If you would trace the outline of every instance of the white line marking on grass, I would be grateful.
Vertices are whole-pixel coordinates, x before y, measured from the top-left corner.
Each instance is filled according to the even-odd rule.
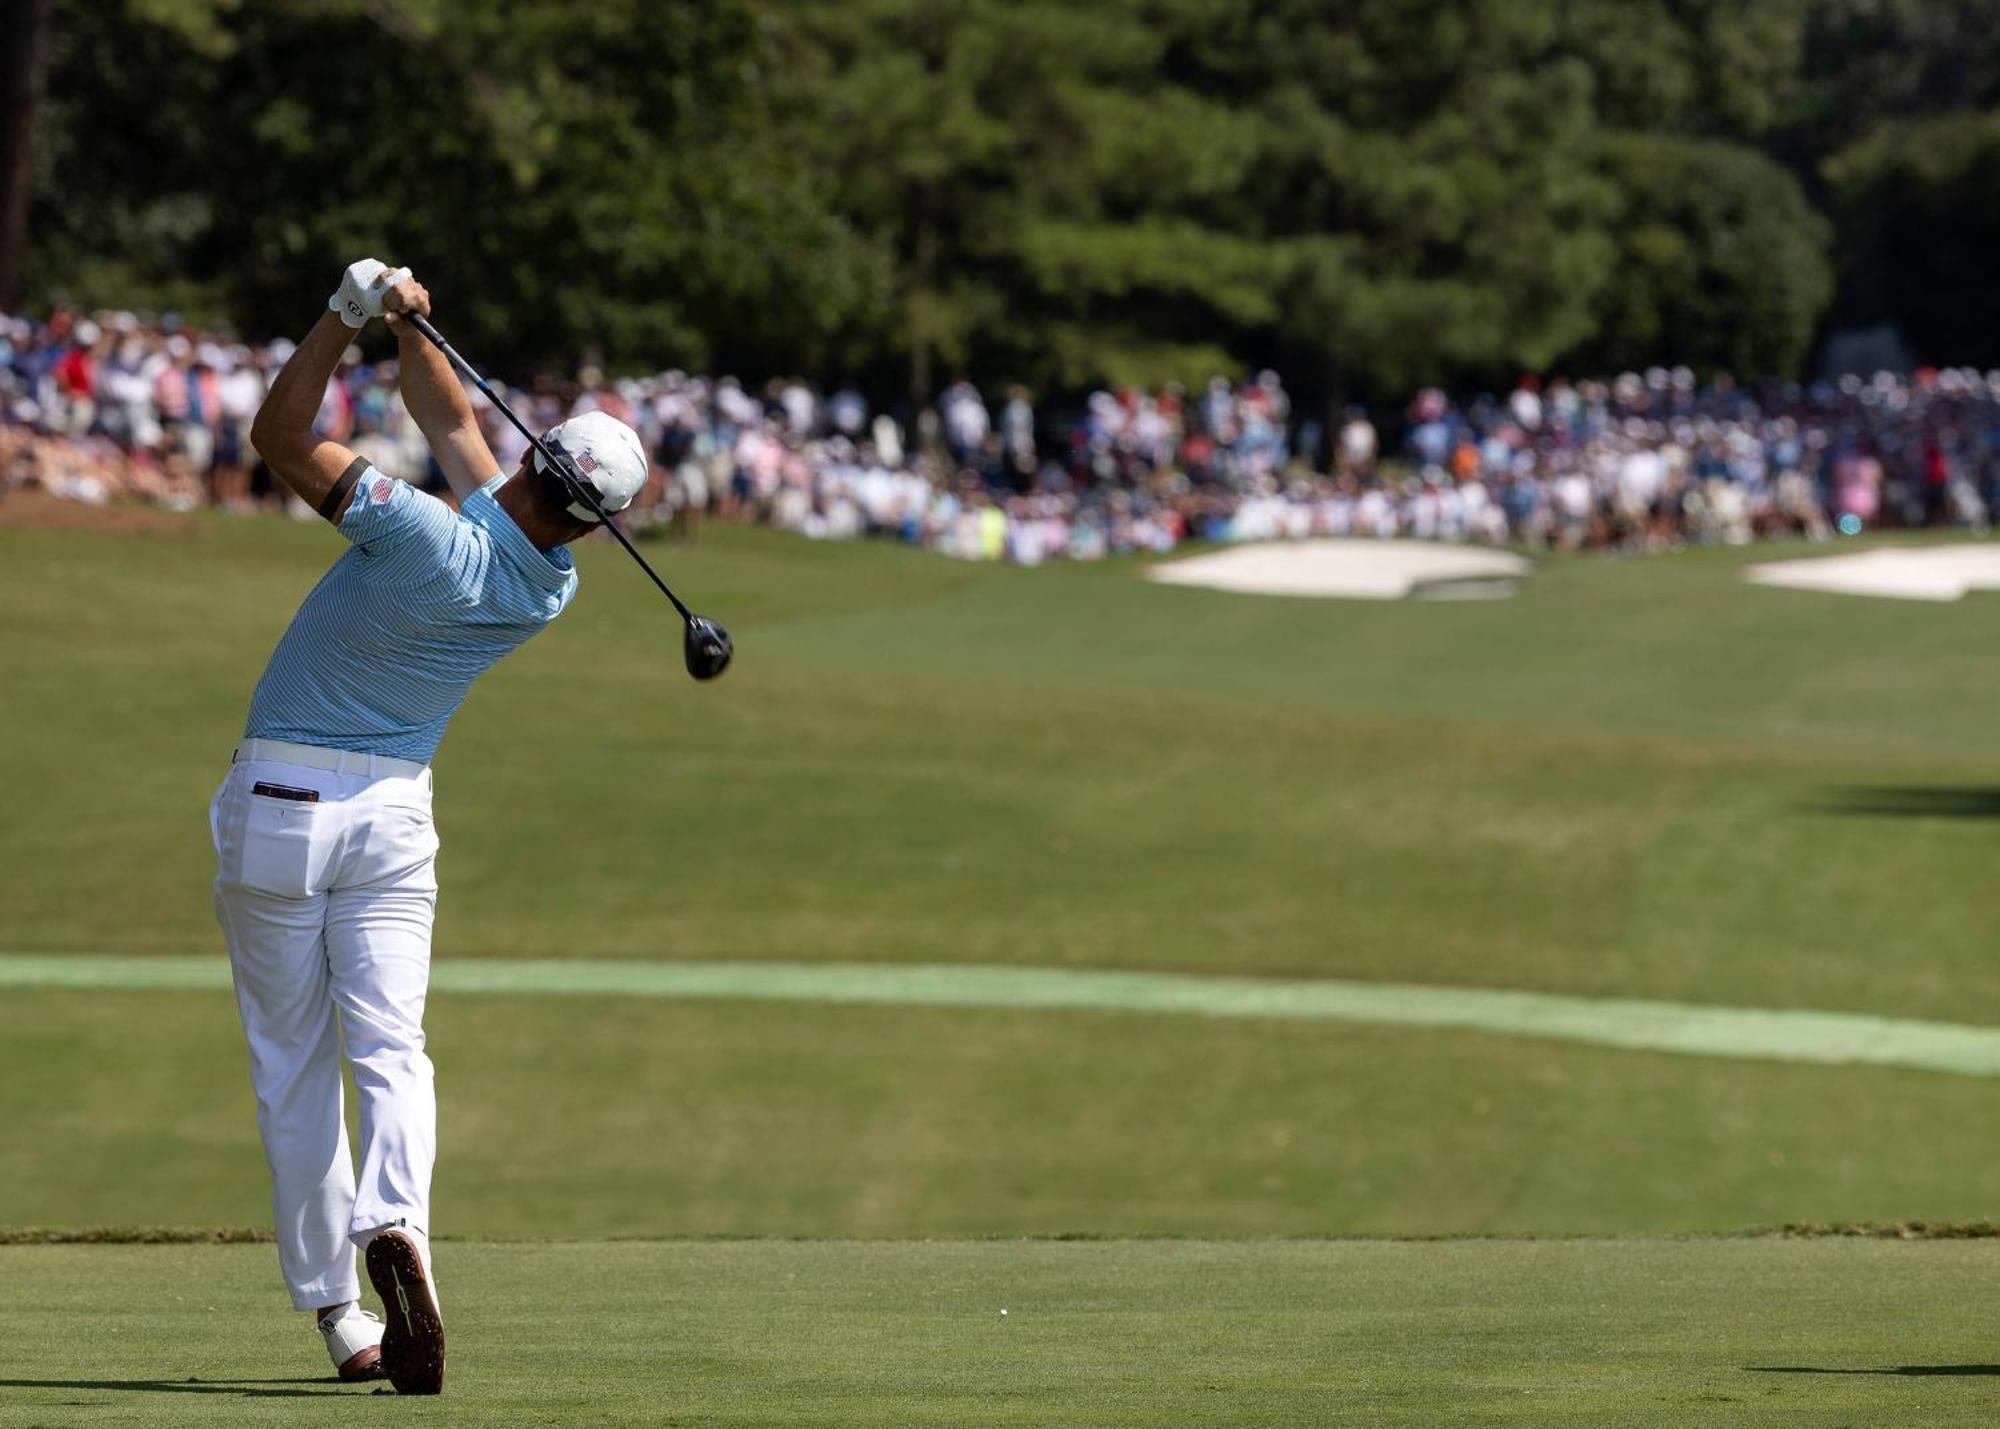
[[[1468,1031],[1684,1055],[1835,1065],[1881,1066],[2000,1078],[2000,1028],[1820,1011],[1757,1009],[1488,989],[1322,980],[1311,981],[1028,967],[446,958],[433,966],[432,989],[450,993],[777,1001],[856,1005],[1106,1012],[1335,1022]],[[215,990],[230,987],[228,961],[219,956],[0,955],[0,987],[125,990]]]

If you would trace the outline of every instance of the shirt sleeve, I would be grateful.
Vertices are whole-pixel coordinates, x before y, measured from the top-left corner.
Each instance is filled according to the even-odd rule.
[[[457,565],[462,537],[459,516],[445,503],[399,480],[385,476],[370,465],[356,485],[338,528],[360,551],[372,577],[418,579]]]

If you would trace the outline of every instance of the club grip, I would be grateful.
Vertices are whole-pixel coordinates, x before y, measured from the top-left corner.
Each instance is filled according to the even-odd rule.
[[[426,316],[421,314],[409,313],[401,316],[400,320],[406,322],[433,344],[441,350],[447,350],[448,346]]]
[[[488,388],[486,382],[454,348],[442,336],[425,315],[414,313],[402,315],[402,320],[408,323],[443,354],[454,367],[467,376],[484,391]]]

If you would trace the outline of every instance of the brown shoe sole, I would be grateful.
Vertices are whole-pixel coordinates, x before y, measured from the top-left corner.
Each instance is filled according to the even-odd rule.
[[[383,1232],[367,1243],[366,1262],[370,1279],[384,1306],[385,1333],[381,1345],[381,1365],[394,1388],[399,1394],[434,1395],[441,1392],[445,1365],[445,1344],[441,1317],[414,1242],[407,1236],[393,1230]]]
[[[343,1382],[360,1382],[384,1378],[379,1347],[371,1346],[358,1352],[338,1368],[338,1377]]]

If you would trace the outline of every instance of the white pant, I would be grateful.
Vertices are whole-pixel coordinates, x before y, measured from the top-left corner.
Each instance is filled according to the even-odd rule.
[[[229,946],[240,1013],[248,1039],[259,1126],[270,1170],[280,1266],[296,1307],[310,1310],[359,1297],[355,1248],[384,1225],[403,1224],[427,1234],[435,1136],[433,1073],[422,1030],[436,889],[430,776],[335,772],[261,758],[234,762],[210,805],[218,863],[213,900]],[[343,1116],[341,1040],[361,1099],[362,1163],[358,1188]],[[317,801],[283,795],[317,794]]]

